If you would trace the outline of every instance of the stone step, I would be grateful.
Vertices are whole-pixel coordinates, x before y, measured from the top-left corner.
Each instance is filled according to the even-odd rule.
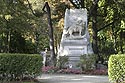
[[[70,60],[76,60],[74,61],[80,60],[80,57],[76,56],[78,57],[74,57],[70,56],[69,59]]]
[[[72,61],[77,62],[75,61],[80,61],[80,58],[75,59],[71,58],[70,58],[67,60]]]
[[[62,40],[62,42],[87,42],[87,38],[83,38],[85,39],[82,39],[78,40],[80,39],[72,40],[74,39],[68,40]]]
[[[87,45],[88,43],[86,37],[85,39],[77,40],[66,40],[61,42],[62,45],[67,45],[65,46],[70,45],[77,45],[75,46],[80,45]]]
[[[62,45],[65,46],[73,46],[71,45],[75,46],[79,46],[83,45],[87,46],[88,45],[87,41],[86,43],[82,42],[62,42]]]
[[[66,56],[71,57],[80,57],[81,56],[81,52],[80,54],[69,54]]]

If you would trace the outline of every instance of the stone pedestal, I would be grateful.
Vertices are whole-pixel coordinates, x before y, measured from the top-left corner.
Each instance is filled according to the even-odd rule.
[[[89,39],[90,39],[87,26],[87,10],[85,9],[67,9],[65,13],[64,27],[62,37],[60,44],[60,47],[58,52],[58,56],[67,56],[69,57],[69,61],[68,65],[73,68],[76,68],[79,61],[80,60],[80,56],[84,54],[92,54],[93,52]]]

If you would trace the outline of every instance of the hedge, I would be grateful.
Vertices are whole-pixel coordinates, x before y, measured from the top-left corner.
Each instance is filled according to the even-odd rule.
[[[36,54],[0,54],[0,80],[20,80],[24,78],[26,76],[34,77],[40,74],[41,73],[42,63],[42,57],[40,55]]]
[[[108,66],[108,70],[109,80],[114,83],[125,83],[125,54],[118,54],[116,55],[111,55],[109,59]]]

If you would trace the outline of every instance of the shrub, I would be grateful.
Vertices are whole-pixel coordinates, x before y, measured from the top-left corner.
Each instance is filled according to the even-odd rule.
[[[57,67],[61,69],[66,67],[68,62],[68,57],[66,56],[59,56],[59,58],[57,62]]]
[[[115,83],[125,83],[125,54],[119,54],[115,55],[111,55],[109,59],[108,66],[108,73],[110,81],[113,81]]]
[[[20,80],[24,78],[24,76],[29,76],[34,77],[40,74],[42,65],[42,57],[40,55],[34,54],[0,54],[0,80]]]
[[[108,74],[107,69],[92,69],[94,70],[89,70],[83,71],[83,74],[92,75],[107,75]]]
[[[92,54],[83,54],[85,55],[81,55],[79,64],[77,65],[81,67],[83,71],[86,70],[90,70],[94,68],[96,66],[94,66],[96,62],[97,56],[98,55]]]

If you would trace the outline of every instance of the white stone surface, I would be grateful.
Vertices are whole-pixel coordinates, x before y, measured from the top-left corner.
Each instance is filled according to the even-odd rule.
[[[90,41],[90,37],[88,32],[87,23],[87,10],[85,9],[66,9],[65,15],[64,26],[62,37],[60,44],[60,47],[58,51],[58,56],[69,56],[69,61],[70,65],[72,64],[75,68],[76,63],[74,62],[78,62],[80,60],[80,56],[84,54],[92,54],[93,52],[91,45],[89,39]]]

